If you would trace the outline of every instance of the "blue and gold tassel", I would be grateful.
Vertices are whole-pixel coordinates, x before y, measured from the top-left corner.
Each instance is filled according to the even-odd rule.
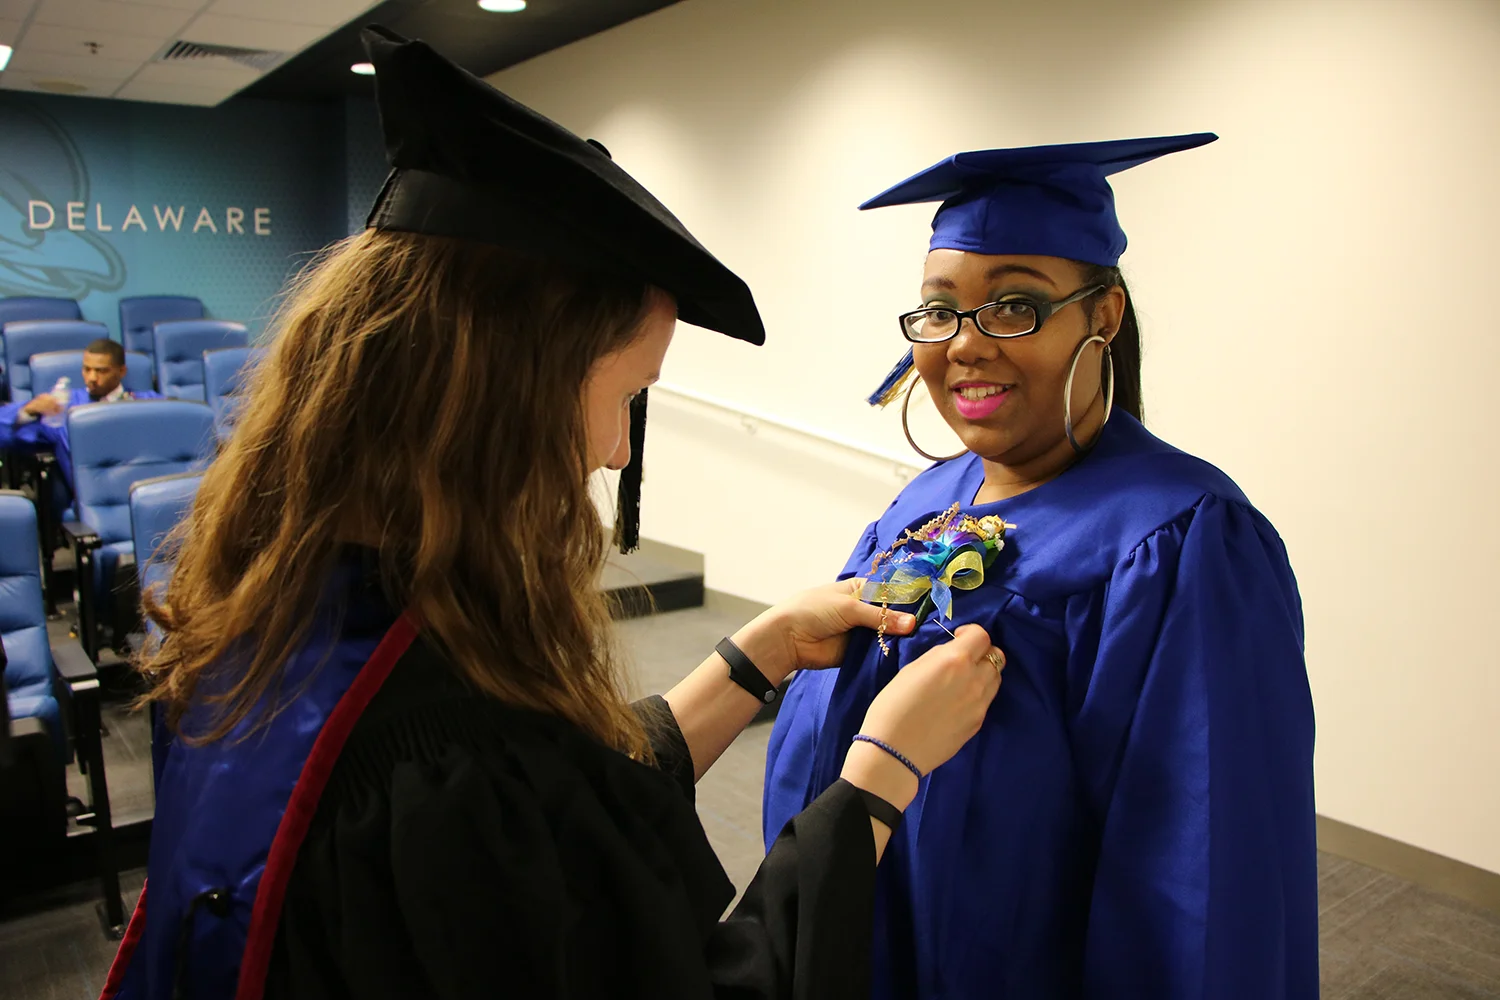
[[[868,397],[867,402],[872,406],[884,407],[899,397],[905,390],[914,373],[914,356],[909,348],[902,358],[887,376],[875,392]]]

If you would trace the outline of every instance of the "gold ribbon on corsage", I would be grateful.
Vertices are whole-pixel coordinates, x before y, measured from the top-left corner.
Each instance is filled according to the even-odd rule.
[[[973,590],[983,584],[986,572],[1005,545],[1004,533],[1017,527],[996,516],[978,518],[968,515],[959,516],[958,503],[914,531],[908,530],[892,547],[876,557],[860,599],[883,607],[877,638],[883,652],[889,654],[884,615],[891,605],[920,604],[916,616],[920,622],[934,608],[944,618],[952,620],[953,590]]]

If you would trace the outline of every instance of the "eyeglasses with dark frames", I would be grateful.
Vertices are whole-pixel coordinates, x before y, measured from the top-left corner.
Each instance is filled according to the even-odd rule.
[[[1051,301],[1015,296],[982,305],[972,310],[958,310],[946,307],[928,307],[902,314],[898,317],[904,337],[910,342],[928,344],[948,341],[957,335],[964,319],[970,319],[984,335],[999,339],[1023,337],[1037,332],[1056,311],[1106,289],[1106,285],[1095,284],[1081,289],[1063,299]]]

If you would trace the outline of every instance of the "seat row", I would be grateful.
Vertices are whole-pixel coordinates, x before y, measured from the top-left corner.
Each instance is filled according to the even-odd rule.
[[[126,351],[127,389],[133,391],[155,388],[167,397],[205,400],[202,357],[205,352],[248,346],[248,331],[243,324],[213,320],[196,320],[159,323],[153,332],[155,346],[151,356],[137,351]],[[101,324],[82,321],[35,321],[5,323],[0,329],[0,344],[10,401],[24,403],[38,393],[49,391],[56,383],[35,371],[31,360],[39,355],[82,351],[96,340],[109,338],[107,329]]]
[[[208,405],[188,400],[156,399],[84,404],[67,409],[54,453],[38,453],[37,500],[15,491],[0,491],[0,629],[5,655],[5,723],[13,744],[0,762],[0,840],[28,845],[3,853],[24,860],[28,877],[70,869],[81,860],[98,867],[105,927],[118,937],[124,922],[115,845],[125,828],[133,843],[148,836],[149,818],[122,829],[111,817],[102,746],[100,651],[105,641],[127,653],[127,637],[142,632],[140,592],[167,575],[151,556],[191,502],[199,476],[218,448]],[[49,642],[46,620],[51,607],[51,556],[60,534],[74,555],[75,638]],[[71,518],[58,527],[51,513],[51,477],[70,467]],[[73,759],[87,780],[87,803],[67,798],[64,766]],[[153,719],[153,764],[159,759]],[[69,815],[83,832],[69,833]]]
[[[227,435],[237,396],[250,367],[263,353],[263,349],[244,346],[231,346],[206,349],[195,358],[184,356],[173,362],[171,380],[161,392],[165,397],[206,403],[213,414],[216,432],[222,441]],[[31,355],[28,362],[32,384],[45,391],[66,376],[75,385],[81,384],[84,352],[80,350],[55,350]],[[126,372],[122,385],[128,393],[135,394],[153,389],[148,360],[142,355],[126,352]]]
[[[178,447],[195,462],[212,454],[216,442],[228,440],[244,378],[262,351],[242,346],[205,352],[197,362],[204,406],[191,399],[159,400],[155,402],[194,404],[184,411],[172,406],[142,407],[146,400],[80,405],[60,416],[19,428],[0,428],[0,444],[5,448],[4,473],[11,488],[32,481],[39,503],[44,581],[51,611],[52,545],[67,540],[68,521],[86,522],[85,501],[78,491],[92,488],[91,462],[117,463],[116,475],[126,476],[126,483],[162,472],[143,471],[152,464],[139,450],[164,441],[189,442]],[[32,356],[32,371],[51,382],[63,376],[81,380],[82,352],[68,351]],[[91,411],[81,452],[73,438],[73,412]],[[107,544],[120,540],[118,531],[95,531]],[[101,454],[98,445],[90,445],[102,433],[108,443]],[[127,405],[116,417],[98,412]],[[90,630],[83,633],[91,652],[95,647]],[[126,390],[134,390],[127,366]],[[211,433],[202,433],[199,424],[209,424]],[[188,429],[181,433],[174,428],[185,423]],[[109,576],[108,563],[99,570]]]
[[[97,662],[105,642],[124,652],[127,636],[136,630],[139,607],[135,596],[130,505],[131,490],[141,480],[201,471],[217,452],[212,415],[205,405],[183,400],[150,400],[86,405],[70,409],[66,416],[66,457],[58,453],[58,465],[71,465],[72,517],[60,525],[74,557],[74,593],[78,617],[78,635],[91,660]]]
[[[159,323],[206,319],[207,315],[203,302],[195,297],[178,295],[128,296],[119,300],[119,341],[127,350],[152,356],[155,350],[154,327]],[[0,330],[8,323],[40,320],[81,321],[83,317],[79,303],[73,299],[33,296],[0,297]]]
[[[0,792],[9,856],[23,861],[16,868],[31,876],[65,867],[68,813],[85,829],[100,882],[104,925],[116,937],[123,931],[124,918],[115,848],[117,832],[111,810],[102,744],[101,686],[96,666],[75,641],[49,642],[37,553],[39,543],[36,510],[30,498],[16,491],[0,491],[0,608],[0,663],[3,667],[5,697],[0,700]],[[144,586],[160,581],[167,572],[155,559],[165,538],[191,505],[200,478],[193,473],[141,480],[130,487],[128,505],[130,559],[141,568]],[[74,759],[88,780],[88,802],[69,802],[64,766]],[[159,778],[160,730],[153,715],[152,734],[153,779]]]

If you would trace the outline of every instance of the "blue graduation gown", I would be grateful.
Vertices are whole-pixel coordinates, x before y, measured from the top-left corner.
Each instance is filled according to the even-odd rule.
[[[1299,1000],[1318,996],[1312,704],[1304,660],[1300,598],[1281,538],[1224,473],[1159,441],[1128,415],[1116,412],[1094,451],[1059,478],[1018,497],[974,506],[983,464],[972,455],[934,466],[911,483],[861,538],[842,575],[867,574],[874,554],[956,501],[977,516],[997,513],[1016,526],[980,589],[955,593],[953,626],[980,623],[1008,655],[1004,682],[980,732],[959,754],[925,779],[881,866],[875,918],[874,995],[878,998],[1105,998]],[[803,673],[792,683],[777,720],[768,752],[763,824],[768,844],[790,818],[834,779],[871,700],[898,669],[947,636],[930,619],[884,657],[870,633],[854,636],[841,670]]]

